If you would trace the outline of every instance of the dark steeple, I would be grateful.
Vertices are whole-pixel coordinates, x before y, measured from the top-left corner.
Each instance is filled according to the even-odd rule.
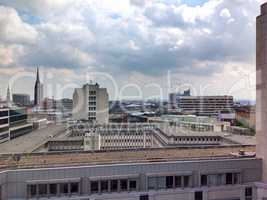
[[[37,75],[36,82],[40,83],[39,74],[39,67],[37,67]]]
[[[37,66],[36,74],[36,78],[34,90],[34,105],[36,106],[40,106],[43,96],[43,86],[40,81],[39,73],[39,69]]]

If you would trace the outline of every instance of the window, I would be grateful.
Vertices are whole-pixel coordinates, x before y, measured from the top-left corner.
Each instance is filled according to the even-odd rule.
[[[189,187],[190,185],[189,186],[190,182],[190,176],[184,176],[184,187]]]
[[[60,194],[68,194],[68,183],[61,183],[60,186]]]
[[[199,191],[195,192],[195,200],[203,200],[203,192],[202,191]]]
[[[233,177],[232,173],[226,173],[226,184],[229,184],[227,185],[232,184]]]
[[[253,198],[253,189],[250,187],[246,188],[245,189],[245,200],[252,200]]]
[[[57,195],[57,184],[49,184],[49,191],[50,195]]]
[[[111,192],[117,192],[118,190],[118,180],[111,180],[111,184],[110,182],[111,186]]]
[[[234,173],[233,176],[233,184],[239,184],[240,182],[240,177],[239,179],[240,175],[239,177],[240,174],[238,173]]]
[[[98,181],[92,181],[91,184],[91,193],[98,193],[99,190]]]
[[[157,177],[157,181],[158,189],[165,189],[166,187],[166,177]]]
[[[156,177],[149,177],[148,180],[148,189],[150,189],[155,190],[157,187],[157,181]]]
[[[101,192],[107,192],[108,190],[108,181],[106,180],[104,180],[100,182],[101,190]]]
[[[39,190],[39,194],[40,196],[44,196],[47,195],[47,184],[42,184],[38,185]]]
[[[135,191],[137,188],[137,181],[135,180],[130,180],[129,183],[129,187],[131,191]]]
[[[173,188],[173,176],[167,176],[166,179],[166,188]]]
[[[182,187],[182,181],[180,180],[182,180],[181,176],[175,176],[175,187],[177,188]]]
[[[70,186],[70,192],[73,194],[75,194],[79,192],[79,183],[77,182],[73,182],[75,183],[71,183]]]
[[[37,185],[28,185],[28,196],[33,197],[35,197],[37,194]]]
[[[120,179],[120,190],[122,191],[126,191],[128,186],[127,185],[127,180],[126,179],[122,179],[121,181]]]
[[[140,198],[138,199],[143,200],[149,200],[149,195],[140,195]]]
[[[201,175],[201,186],[207,186],[207,175]]]

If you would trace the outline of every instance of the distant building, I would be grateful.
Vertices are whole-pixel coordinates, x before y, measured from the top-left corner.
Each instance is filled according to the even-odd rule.
[[[185,96],[191,96],[191,93],[189,88],[187,91],[186,89],[183,93],[177,92],[179,93],[170,93],[169,96],[169,104],[171,107],[172,108],[177,108],[177,107],[179,103],[179,98]]]
[[[234,108],[233,107],[234,105],[233,96],[183,96],[179,98],[178,106],[182,111],[183,113],[190,114],[194,114],[202,116],[218,116],[220,112],[225,112],[227,111],[229,113],[234,112]]]
[[[30,101],[30,95],[26,94],[12,94],[12,98],[14,103],[15,104],[19,106],[29,106],[31,102]]]
[[[109,115],[109,109],[108,96],[107,89],[105,88],[100,88],[98,84],[97,83],[95,84],[87,84],[85,85],[81,88],[76,88],[73,95],[73,119],[78,120],[85,120],[94,121],[98,123],[108,123]]]
[[[63,99],[57,100],[56,103],[56,109],[59,110],[63,112],[71,113],[73,108],[73,101],[72,99],[64,98]]]
[[[0,143],[4,142],[8,140],[9,140],[9,109],[7,108],[0,108]]]
[[[38,107],[40,107],[42,103],[43,97],[43,85],[40,81],[39,74],[39,68],[37,68],[37,74],[34,90],[34,105]]]
[[[32,131],[33,127],[32,123],[28,123],[27,118],[28,120],[28,116],[26,108],[18,107],[13,107],[9,108],[0,108],[0,143],[7,141],[28,133]]]
[[[12,106],[12,102],[10,89],[8,85],[7,91],[6,102],[6,103],[8,107]]]

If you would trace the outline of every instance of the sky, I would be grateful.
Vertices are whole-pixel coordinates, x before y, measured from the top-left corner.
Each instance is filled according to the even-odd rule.
[[[108,89],[110,99],[166,99],[169,93],[191,88],[193,95],[232,95],[237,99],[255,99],[255,17],[259,15],[261,0],[0,0],[0,96],[5,97],[8,84],[10,85],[12,93],[27,93],[33,96],[36,67],[39,66],[41,79],[45,87],[45,96],[57,98],[71,97],[75,87],[80,87],[87,82],[97,82]]]

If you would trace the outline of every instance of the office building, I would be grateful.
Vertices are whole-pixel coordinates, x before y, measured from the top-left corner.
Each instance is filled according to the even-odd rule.
[[[234,112],[233,109],[234,104],[232,96],[183,96],[179,98],[178,106],[181,110],[183,113],[200,115],[201,116],[218,116],[221,112],[225,112],[227,111],[229,113]]]
[[[72,113],[73,107],[73,101],[72,99],[64,98],[62,99],[60,99],[56,101],[56,109],[61,111],[65,113]]]
[[[106,88],[100,88],[98,84],[94,84],[87,84],[85,85],[81,88],[76,88],[73,95],[73,119],[78,120],[86,120],[93,121],[99,123],[108,123],[109,115],[109,106],[108,99],[109,101],[107,90]]]
[[[0,108],[0,143],[4,142],[9,140],[9,109],[7,108]]]
[[[165,199],[172,200],[180,199],[187,200],[242,199],[256,199],[254,182],[260,181],[262,172],[262,161],[252,155],[244,153],[236,154],[231,153],[241,148],[226,148],[186,149],[177,149],[173,148],[167,149],[115,151],[82,152],[72,152],[56,154],[42,153],[25,155],[21,154],[0,156],[0,162],[3,163],[0,174],[1,190],[2,199],[47,199],[51,198],[66,200],[77,199],[104,200],[108,199],[129,200],[149,200],[154,199],[161,200]],[[248,151],[253,150],[245,147],[244,150]],[[17,163],[15,168],[13,163]]]
[[[187,91],[186,89],[183,93],[177,92],[179,93],[170,93],[169,96],[169,102],[168,102],[172,110],[173,109],[178,107],[180,97],[185,96],[191,96],[191,92],[189,88]]]
[[[33,127],[32,123],[28,123],[27,119],[28,117],[26,108],[18,107],[13,107],[9,108],[5,107],[7,108],[0,108],[0,143],[5,142],[9,140],[11,140],[20,136],[28,133],[32,131]]]
[[[39,68],[37,68],[36,80],[34,88],[34,104],[36,107],[40,107],[42,106],[43,96],[43,85],[40,81],[39,72]]]
[[[30,104],[30,95],[26,94],[21,94],[16,93],[12,94],[13,103],[16,105],[24,107],[22,106],[29,106]]]

